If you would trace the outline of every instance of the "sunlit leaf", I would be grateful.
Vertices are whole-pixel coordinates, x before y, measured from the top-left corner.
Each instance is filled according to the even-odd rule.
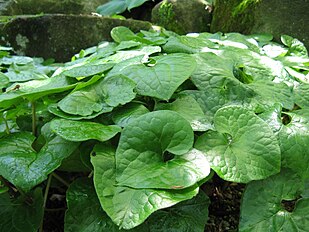
[[[32,147],[35,137],[28,133],[23,132],[21,133],[15,133],[0,139],[0,174],[9,181],[25,191],[29,191],[33,187],[45,180],[50,173],[60,166],[62,160],[67,157],[77,148],[78,144],[64,140],[57,136],[47,142],[43,148],[37,153]]]
[[[93,122],[79,121],[75,121],[63,119],[55,119],[50,123],[51,130],[61,137],[69,141],[74,141],[76,142],[81,141],[85,141],[90,139],[94,139],[98,140],[102,142],[109,140],[122,130],[121,128],[115,125],[106,126],[98,123]]]
[[[252,112],[241,107],[237,106],[227,106],[218,110],[214,117],[214,122],[216,131],[210,131],[199,137],[195,145],[196,148],[204,152],[209,161],[211,166],[218,175],[224,179],[230,181],[246,183],[253,180],[263,179],[279,172],[280,168],[281,159],[279,143],[271,128],[261,119]]]
[[[241,218],[240,220],[239,231],[243,232],[260,231],[290,231],[297,232],[306,231],[309,225],[309,218],[308,214],[309,206],[309,199],[305,197],[303,199],[299,199],[304,187],[300,177],[293,172],[284,169],[281,173],[263,180],[253,182],[248,185],[244,194],[241,207]]]
[[[121,71],[121,73],[136,82],[137,86],[136,87],[137,93],[141,95],[153,97],[164,100],[168,100],[179,86],[186,80],[188,79],[195,69],[195,63],[194,59],[190,56],[185,54],[174,54],[170,55],[162,56],[157,58],[154,65],[146,65],[142,64],[132,65],[125,68]]]
[[[151,214],[157,210],[169,207],[182,201],[190,199],[198,193],[198,188],[195,186],[181,190],[171,190],[149,189],[139,189],[117,186],[116,184],[115,153],[115,149],[108,145],[101,145],[95,147],[91,161],[94,167],[94,182],[97,194],[104,210],[109,216],[120,228],[129,229],[141,224]]]
[[[133,81],[122,75],[118,75],[107,78],[101,80],[94,84],[73,92],[61,100],[58,104],[59,108],[66,113],[75,115],[88,116],[100,112],[108,112],[112,111],[113,107],[120,105],[124,105],[125,103],[129,102],[135,97],[135,93],[133,91],[135,84]]]

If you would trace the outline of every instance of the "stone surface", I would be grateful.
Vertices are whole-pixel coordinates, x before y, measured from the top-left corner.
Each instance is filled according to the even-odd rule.
[[[92,1],[86,0],[0,0],[0,15],[21,15],[32,14],[49,13],[47,14],[55,13],[78,14],[89,14],[95,11],[98,6],[104,4],[110,0],[90,0]]]
[[[299,39],[309,48],[309,31],[308,27],[309,17],[309,0],[245,0],[241,1],[237,0],[217,0],[215,6],[211,27],[211,31],[215,32],[219,31],[224,32],[238,32],[246,34],[261,33],[271,33],[278,42],[282,34],[286,34]]]
[[[148,22],[133,20],[124,20],[101,17],[94,16],[62,15],[44,15],[42,16],[23,16],[12,19],[10,22],[6,23],[0,32],[1,44],[12,46],[17,54],[47,58],[53,58],[61,62],[70,60],[71,57],[82,49],[95,45],[104,40],[111,40],[110,33],[111,29],[117,26],[128,26],[132,31],[137,32],[140,30],[149,30],[152,25]]]
[[[211,16],[210,12],[212,8],[207,5],[211,5],[207,1],[203,0],[164,0],[155,6],[152,12],[152,22],[157,25],[161,26],[167,29],[175,32],[179,34],[185,34],[191,32],[202,32],[209,31],[209,25],[211,20]]]

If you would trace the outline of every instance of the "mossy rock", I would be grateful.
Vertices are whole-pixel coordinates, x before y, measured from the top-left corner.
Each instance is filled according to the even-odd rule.
[[[155,24],[163,27],[167,29],[175,32],[179,34],[185,34],[191,32],[202,32],[209,31],[209,28],[211,19],[211,15],[207,8],[208,2],[201,0],[164,0],[156,5],[152,11],[152,17],[151,21]]]
[[[309,48],[309,32],[308,28],[309,16],[309,0],[293,0],[295,1],[286,0],[216,0],[211,27],[211,32],[239,32],[244,34],[265,33],[269,33],[273,34],[275,39],[279,42],[281,34],[286,34],[299,39]]]
[[[104,4],[110,0],[94,0],[88,1],[90,0],[7,0],[3,2],[0,1],[0,15],[15,15],[38,14],[43,13],[52,14],[56,13],[69,14],[89,14],[95,11],[98,6]]]
[[[17,54],[24,55],[47,58],[53,58],[60,62],[68,61],[71,57],[82,49],[95,45],[104,40],[111,40],[110,31],[117,26],[124,26],[129,27],[132,31],[137,32],[140,30],[148,30],[153,26],[148,22],[133,20],[123,20],[104,17],[91,16],[65,15],[44,15],[42,16],[22,16],[16,17],[4,25],[1,32],[1,44],[12,46]]]

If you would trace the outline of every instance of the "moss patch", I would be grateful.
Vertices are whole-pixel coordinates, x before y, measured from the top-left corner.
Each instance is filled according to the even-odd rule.
[[[170,3],[166,1],[163,1],[159,8],[159,13],[162,17],[161,19],[165,21],[167,21],[172,20],[175,16],[174,12],[173,11],[173,5]]]
[[[2,31],[3,38],[0,44],[9,44],[13,47],[15,51],[25,55],[41,57],[46,59],[53,58],[61,62],[70,60],[70,58],[84,48],[96,45],[103,40],[111,40],[110,33],[111,29],[117,26],[126,26],[135,32],[142,30],[149,30],[152,26],[150,23],[136,20],[122,20],[102,17],[70,15],[44,15],[42,16],[36,16],[18,17],[5,24],[5,25]]]
[[[254,11],[258,4],[260,4],[261,0],[244,0],[240,2],[239,0],[217,0],[216,3],[211,26],[211,32],[219,32],[217,31],[226,32],[239,32],[245,34],[250,33],[255,21]]]
[[[209,31],[209,25],[211,20],[211,16],[209,12],[205,9],[207,5],[205,1],[197,0],[165,0],[155,6],[152,11],[152,22],[167,29],[175,32],[179,34],[186,34],[192,32],[202,32]]]
[[[157,25],[163,26],[168,29],[180,34],[184,34],[185,33],[183,28],[180,26],[176,17],[176,14],[173,8],[173,4],[165,0],[160,4],[156,14],[153,14],[153,21],[155,21]]]
[[[242,13],[249,7],[260,2],[260,0],[244,0],[240,2],[233,10],[232,15],[233,17],[237,16],[237,15]]]

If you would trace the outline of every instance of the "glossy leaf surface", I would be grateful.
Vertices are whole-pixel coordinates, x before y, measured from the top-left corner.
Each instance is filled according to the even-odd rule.
[[[117,226],[113,223],[102,209],[96,194],[92,181],[89,179],[81,178],[74,181],[70,186],[67,192],[67,196],[66,198],[68,206],[65,217],[65,225],[64,232],[74,232],[78,231],[83,232],[106,231],[119,231]]]
[[[43,197],[41,189],[37,188],[27,196],[23,197],[20,196],[16,199],[12,199],[8,193],[0,194],[0,209],[1,207],[0,214],[1,218],[0,223],[0,231],[15,232],[33,232],[38,230],[43,216]]]
[[[191,56],[184,54],[174,54],[170,55],[162,56],[157,58],[154,65],[150,65],[146,66],[144,64],[134,65],[129,66],[122,70],[122,74],[127,76],[137,83],[136,89],[138,94],[153,97],[164,100],[168,100],[179,86],[186,80],[188,79],[193,72],[195,68],[195,60]]]
[[[208,129],[212,128],[212,127],[209,122],[208,123],[204,113],[200,106],[194,98],[190,96],[179,96],[174,102],[167,104],[159,104],[156,108],[156,110],[171,110],[177,112],[189,122],[190,122],[191,126],[194,131],[205,131]]]
[[[70,155],[77,147],[78,143],[69,142],[57,136],[47,142],[43,148],[38,153],[31,147],[35,138],[29,133],[24,132],[22,133],[18,133],[12,134],[4,138],[0,139],[0,174],[12,183],[25,191],[29,191],[33,187],[45,180],[50,173],[60,166],[62,160]]]
[[[74,66],[69,69],[65,70],[62,74],[63,74],[70,77],[83,77],[92,76],[96,74],[102,73],[112,68],[115,65],[112,63],[94,62],[92,63],[86,63],[84,64],[82,63],[77,66],[74,67]]]
[[[71,93],[61,100],[58,104],[59,108],[66,113],[75,115],[88,116],[93,114],[96,112],[108,112],[112,111],[113,107],[124,104],[131,101],[135,97],[135,93],[133,91],[135,84],[133,81],[124,76],[120,75],[118,76],[114,76],[101,80],[93,85],[88,86],[84,88]]]
[[[126,126],[128,123],[142,115],[148,113],[149,111],[144,105],[133,103],[129,103],[121,108],[114,110],[112,114],[112,118],[114,122],[118,125],[122,127]]]
[[[267,179],[253,182],[248,185],[244,194],[241,209],[241,216],[239,228],[239,231],[285,231],[297,232],[306,231],[309,225],[309,217],[308,213],[309,207],[309,198],[298,199],[303,190],[304,185],[299,176],[298,176],[293,172],[283,169],[281,173],[268,178]]]
[[[185,200],[190,199],[198,193],[198,188],[195,186],[182,190],[170,190],[148,189],[137,189],[118,186],[116,180],[116,172],[115,149],[109,145],[100,145],[95,147],[91,161],[94,167],[94,184],[101,204],[104,210],[109,216],[120,228],[129,229],[135,227],[145,221],[149,215],[159,209],[166,208],[176,204],[177,203]]]
[[[210,172],[209,165],[203,153],[196,150],[191,150],[193,143],[193,134],[189,123],[178,114],[172,111],[155,111],[141,116],[127,125],[122,132],[116,154],[117,172],[117,180],[120,185],[136,188],[162,188],[169,189],[189,187],[207,176]],[[164,160],[169,154],[176,157],[169,160]]]
[[[226,180],[246,183],[252,180],[263,179],[271,175],[278,173],[280,169],[280,159],[281,159],[279,143],[276,137],[269,126],[261,119],[257,117],[254,113],[239,106],[228,106],[222,108],[215,113],[214,121],[215,127],[217,131],[210,131],[201,136],[196,142],[195,147],[201,151],[205,152],[211,166],[219,176]]]
[[[205,225],[207,221],[208,217],[208,212],[209,200],[206,194],[201,191],[197,196],[192,199],[179,203],[165,210],[160,210],[156,212],[147,220],[145,224],[151,232],[161,232],[164,227],[164,231],[171,232],[204,232]]]
[[[115,125],[106,126],[98,123],[82,121],[76,121],[61,119],[55,119],[50,123],[51,130],[61,137],[69,141],[74,141],[76,142],[81,141],[85,141],[90,139],[94,139],[98,140],[102,142],[109,140],[122,130],[121,128]]]
[[[308,153],[309,145],[309,109],[304,109],[288,113],[286,116],[290,117],[290,122],[283,126],[279,132],[280,147],[282,152],[282,165],[295,171],[301,176],[305,178],[309,178],[309,165],[308,167],[309,159]]]
[[[74,88],[76,84],[61,76],[58,76],[44,80],[34,80],[19,84],[15,84],[9,89],[4,93],[0,95],[0,107],[4,108],[9,107],[15,103],[20,101],[22,97],[24,97],[30,100],[35,100],[40,98],[44,96],[65,91]]]

